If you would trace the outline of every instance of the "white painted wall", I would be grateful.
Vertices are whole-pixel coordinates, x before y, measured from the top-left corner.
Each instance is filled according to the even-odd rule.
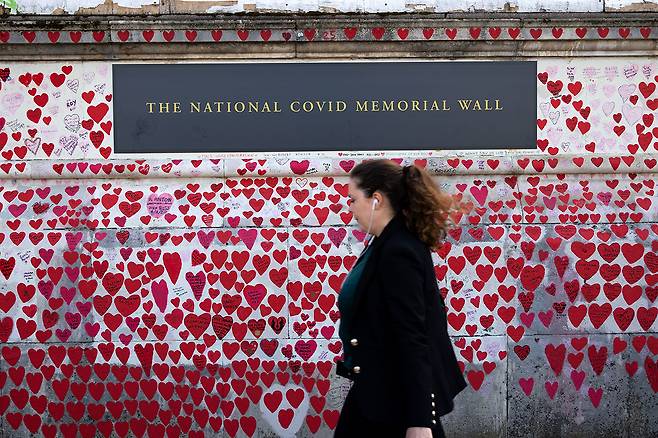
[[[77,12],[80,8],[92,8],[104,4],[105,0],[13,0],[17,8],[19,13],[36,14],[49,14],[57,10],[63,10],[68,13],[73,14]],[[145,6],[155,5],[159,4],[160,0],[114,0],[114,5],[123,7],[138,8]],[[4,3],[11,8],[12,0],[6,0],[0,0],[0,4]]]
[[[172,0],[172,12],[231,12],[254,11],[308,12],[312,11],[341,12],[414,12],[419,11],[442,12],[458,11],[471,12],[479,11],[494,12],[510,11],[527,12],[602,12],[604,8],[603,0],[536,1],[530,0],[505,1],[500,0],[330,0],[238,0],[236,4],[230,6],[218,5],[218,0]],[[49,14],[56,10],[63,10],[71,14],[75,13],[81,8],[91,8],[105,4],[103,0],[0,0],[0,4],[16,4],[20,13],[37,14]],[[156,5],[163,0],[114,0],[114,6],[133,8]],[[610,1],[606,6],[618,8],[632,4],[629,0]],[[114,12],[121,12],[118,7]]]
[[[619,10],[626,11],[624,10],[647,11],[658,11],[658,2],[654,1],[632,0],[606,0],[605,5],[606,10],[612,11]]]

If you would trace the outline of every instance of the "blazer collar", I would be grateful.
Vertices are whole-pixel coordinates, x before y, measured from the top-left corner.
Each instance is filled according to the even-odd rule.
[[[380,234],[373,239],[369,244],[374,247],[371,250],[371,251],[379,247],[393,234],[400,229],[405,227],[404,220],[401,214],[396,214],[386,225]]]
[[[353,314],[355,314],[362,299],[365,294],[366,287],[370,282],[374,273],[379,257],[379,253],[378,249],[393,235],[399,230],[405,227],[404,219],[401,214],[396,214],[389,222],[382,231],[379,236],[375,237],[369,244],[370,255],[364,267],[356,289],[354,301],[354,309]]]

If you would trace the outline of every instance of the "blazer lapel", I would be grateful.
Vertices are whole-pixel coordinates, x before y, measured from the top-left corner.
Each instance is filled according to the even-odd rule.
[[[377,266],[380,252],[379,250],[393,233],[398,229],[404,225],[402,218],[398,214],[388,223],[380,235],[372,240],[369,247],[370,254],[364,267],[356,289],[352,314],[356,315],[360,304],[365,294],[366,289],[374,274]]]

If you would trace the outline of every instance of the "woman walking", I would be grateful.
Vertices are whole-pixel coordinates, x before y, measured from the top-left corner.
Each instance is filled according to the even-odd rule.
[[[453,399],[466,385],[447,332],[447,321],[443,299],[439,292],[431,252],[444,239],[451,199],[441,192],[426,171],[413,165],[401,167],[391,160],[380,159],[362,162],[350,172],[349,193],[349,208],[361,228],[373,237],[345,279],[338,300],[341,317],[339,333],[344,349],[343,361],[338,362],[337,374],[352,380],[353,384],[345,401],[335,433],[335,438],[355,437],[427,438],[445,437],[439,417],[453,410]]]

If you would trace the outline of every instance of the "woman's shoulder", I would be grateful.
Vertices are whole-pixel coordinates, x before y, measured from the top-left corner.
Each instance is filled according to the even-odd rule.
[[[428,252],[428,246],[417,236],[405,227],[406,228],[401,228],[395,233],[391,235],[384,246],[384,252],[405,253],[412,255],[420,256]]]

